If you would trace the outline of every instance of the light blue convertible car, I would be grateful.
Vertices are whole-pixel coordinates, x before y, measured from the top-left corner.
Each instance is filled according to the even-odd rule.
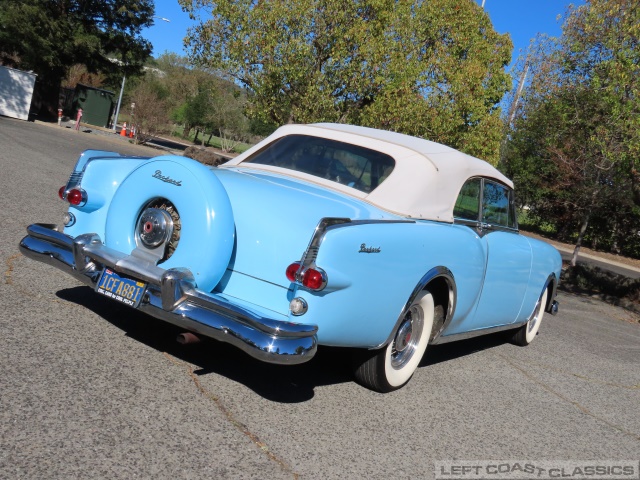
[[[556,313],[555,295],[562,264],[558,251],[546,244],[518,234],[511,181],[487,163],[437,143],[390,132],[339,124],[286,125],[244,154],[218,167],[207,167],[191,159],[169,155],[150,158],[126,156],[111,152],[89,150],[82,153],[68,181],[58,194],[70,206],[62,228],[46,224],[32,224],[20,246],[24,255],[62,269],[105,296],[183,328],[182,342],[202,336],[232,344],[260,361],[294,365],[312,359],[319,344],[354,348],[354,373],[359,383],[381,392],[394,390],[409,382],[429,345],[510,329],[513,342],[526,346],[536,337],[544,312]]]

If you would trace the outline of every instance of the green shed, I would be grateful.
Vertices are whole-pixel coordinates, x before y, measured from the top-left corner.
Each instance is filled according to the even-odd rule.
[[[78,109],[82,108],[83,114],[81,122],[84,123],[101,127],[108,128],[109,123],[114,109],[114,93],[109,91],[77,83],[73,97],[72,118],[75,119],[77,114]]]

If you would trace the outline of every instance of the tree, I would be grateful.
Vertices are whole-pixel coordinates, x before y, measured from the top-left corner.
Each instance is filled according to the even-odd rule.
[[[37,72],[36,94],[42,102],[41,113],[52,115],[57,111],[58,95],[61,80],[65,77],[69,68],[76,64],[85,65],[89,73],[117,71],[117,76],[137,74],[151,51],[151,44],[140,36],[141,28],[153,24],[154,0],[3,0],[0,12],[0,63]],[[119,67],[109,60],[109,55],[116,55],[123,65]]]
[[[156,59],[156,66],[163,74],[161,81],[170,93],[168,100],[170,109],[173,111],[180,107],[191,97],[196,96],[200,88],[200,84],[204,82],[206,78],[211,76],[200,70],[195,69],[189,64],[187,59],[174,53],[166,52]]]
[[[550,40],[529,57],[533,72],[514,126],[506,155],[508,168],[533,216],[553,224],[561,237],[574,237],[576,242],[572,263],[574,265],[584,238],[590,238],[593,244],[616,251],[624,250],[635,255],[640,254],[637,231],[640,224],[640,176],[638,172],[640,145],[640,52],[639,44],[640,6],[635,0],[588,0],[584,5],[569,9],[564,21],[562,37],[558,41]]]
[[[241,141],[246,140],[250,126],[248,120],[243,114],[243,108],[246,101],[246,97],[238,87],[225,79],[218,79],[215,91],[212,91],[210,106],[208,127],[219,136],[221,143],[221,149],[225,152],[231,152]]]
[[[154,72],[148,72],[145,76],[143,81],[136,86],[131,93],[131,98],[135,104],[135,115],[132,121],[136,131],[135,142],[144,144],[160,134],[168,131],[169,117],[166,103],[168,97],[168,93]]]
[[[173,53],[165,53],[157,59],[156,64],[159,70],[163,72],[161,82],[168,91],[167,104],[171,111],[172,120],[184,126],[183,136],[188,137],[193,128],[197,129],[196,137],[202,131],[210,134],[209,140],[213,134],[219,135],[226,144],[223,148],[233,148],[233,144],[247,136],[249,125],[243,113],[246,96],[245,92],[230,80],[216,71],[200,68],[194,68],[185,58]]]
[[[105,79],[105,75],[101,73],[89,73],[85,65],[77,64],[72,66],[68,69],[66,77],[62,80],[61,85],[62,87],[71,88],[73,89],[79,83],[98,88],[104,87]]]
[[[200,23],[189,31],[186,43],[191,52],[190,57],[197,64],[227,73],[249,91],[247,116],[268,124],[322,121],[346,122],[398,131],[442,142],[496,163],[502,130],[498,103],[511,82],[504,69],[510,58],[512,46],[508,36],[495,33],[486,13],[472,0],[433,0],[426,2],[398,2],[394,0],[293,0],[286,2],[271,0],[178,0],[183,8]],[[207,13],[200,17],[203,6]]]

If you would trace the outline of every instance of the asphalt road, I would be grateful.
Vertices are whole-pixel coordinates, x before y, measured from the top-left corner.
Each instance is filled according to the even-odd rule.
[[[373,393],[352,382],[346,368],[347,358],[340,350],[323,348],[310,363],[292,368],[264,365],[225,345],[206,342],[188,348],[174,343],[176,329],[101,297],[57,270],[19,255],[17,246],[29,222],[59,223],[65,209],[56,192],[66,180],[79,153],[89,147],[141,154],[155,151],[114,139],[0,117],[0,179],[2,215],[0,250],[3,273],[0,283],[0,478],[50,479],[97,478],[434,478],[434,461],[510,459],[534,462],[562,460],[639,460],[640,454],[640,325],[633,314],[597,301],[561,294],[559,316],[545,316],[538,338],[526,349],[507,344],[500,335],[430,348],[409,386],[388,395]]]

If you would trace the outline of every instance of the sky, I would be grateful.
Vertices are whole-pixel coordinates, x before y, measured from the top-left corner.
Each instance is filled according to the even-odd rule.
[[[526,49],[531,38],[535,37],[538,33],[545,33],[551,36],[559,36],[561,32],[560,23],[557,19],[558,15],[564,13],[566,8],[572,2],[565,0],[485,0],[485,8],[488,12],[497,33],[509,33],[514,45],[513,59],[515,60],[520,52]],[[186,56],[183,43],[188,27],[193,25],[187,14],[182,11],[177,0],[155,0],[156,16],[170,19],[169,23],[156,18],[153,26],[143,31],[142,35],[153,43],[153,57],[158,56],[166,51],[173,52]],[[574,0],[574,3],[583,3],[582,0]],[[473,0],[481,5],[483,0]]]

